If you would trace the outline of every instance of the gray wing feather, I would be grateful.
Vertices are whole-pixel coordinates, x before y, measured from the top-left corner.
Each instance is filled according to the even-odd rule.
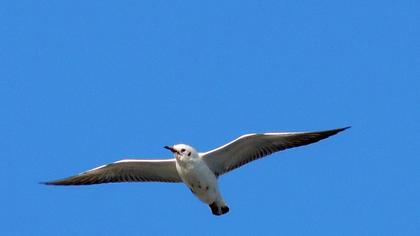
[[[346,127],[337,129],[317,132],[300,132],[278,133],[249,134],[244,135],[229,143],[220,147],[205,153],[200,155],[217,177],[218,176],[237,168],[252,161],[266,156],[276,152],[290,148],[306,145],[317,142],[351,127]]]
[[[116,182],[181,182],[181,180],[176,169],[175,159],[157,160],[145,160],[127,159],[104,165],[68,178],[47,182],[43,183],[49,185],[83,185],[98,184]]]

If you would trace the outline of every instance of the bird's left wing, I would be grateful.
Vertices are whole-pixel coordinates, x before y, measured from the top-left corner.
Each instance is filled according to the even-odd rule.
[[[202,158],[213,172],[218,176],[241,166],[247,163],[271,154],[275,152],[316,142],[338,133],[351,127],[346,127],[337,129],[317,132],[299,132],[277,133],[250,134],[244,135],[229,143],[213,150],[200,154]]]
[[[110,164],[104,165],[68,178],[46,182],[43,184],[52,185],[83,185],[98,184],[116,182],[181,182],[181,180],[176,169],[175,159],[149,160],[125,159],[127,160],[121,160]]]

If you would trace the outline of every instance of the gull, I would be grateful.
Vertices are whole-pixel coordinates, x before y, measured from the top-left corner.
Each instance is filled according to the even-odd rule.
[[[151,160],[141,159],[125,159],[109,164],[100,166],[95,168],[67,178],[46,182],[43,184],[52,185],[86,185],[119,182],[163,182],[184,183],[197,198],[209,206],[213,214],[218,216],[229,212],[229,208],[223,198],[218,186],[218,178],[222,175],[248,163],[276,152],[290,148],[306,145],[316,142],[336,134],[349,128],[351,127],[347,127],[329,130],[312,132],[256,133],[243,135],[236,139],[220,147],[203,153],[197,152],[197,150],[191,146],[186,144],[177,144],[173,146],[164,146],[173,153],[174,158],[170,159]]]

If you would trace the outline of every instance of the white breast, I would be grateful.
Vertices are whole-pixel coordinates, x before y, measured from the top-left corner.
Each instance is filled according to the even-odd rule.
[[[176,167],[179,174],[184,183],[186,184],[193,193],[195,195],[202,201],[208,204],[213,203],[218,197],[219,193],[218,189],[216,176],[214,174],[200,158],[195,158],[193,159],[177,159]]]

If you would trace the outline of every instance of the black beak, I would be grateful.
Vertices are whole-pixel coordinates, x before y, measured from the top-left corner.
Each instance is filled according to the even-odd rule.
[[[163,147],[169,150],[173,153],[178,153],[178,151],[177,150],[170,146],[165,146]]]

